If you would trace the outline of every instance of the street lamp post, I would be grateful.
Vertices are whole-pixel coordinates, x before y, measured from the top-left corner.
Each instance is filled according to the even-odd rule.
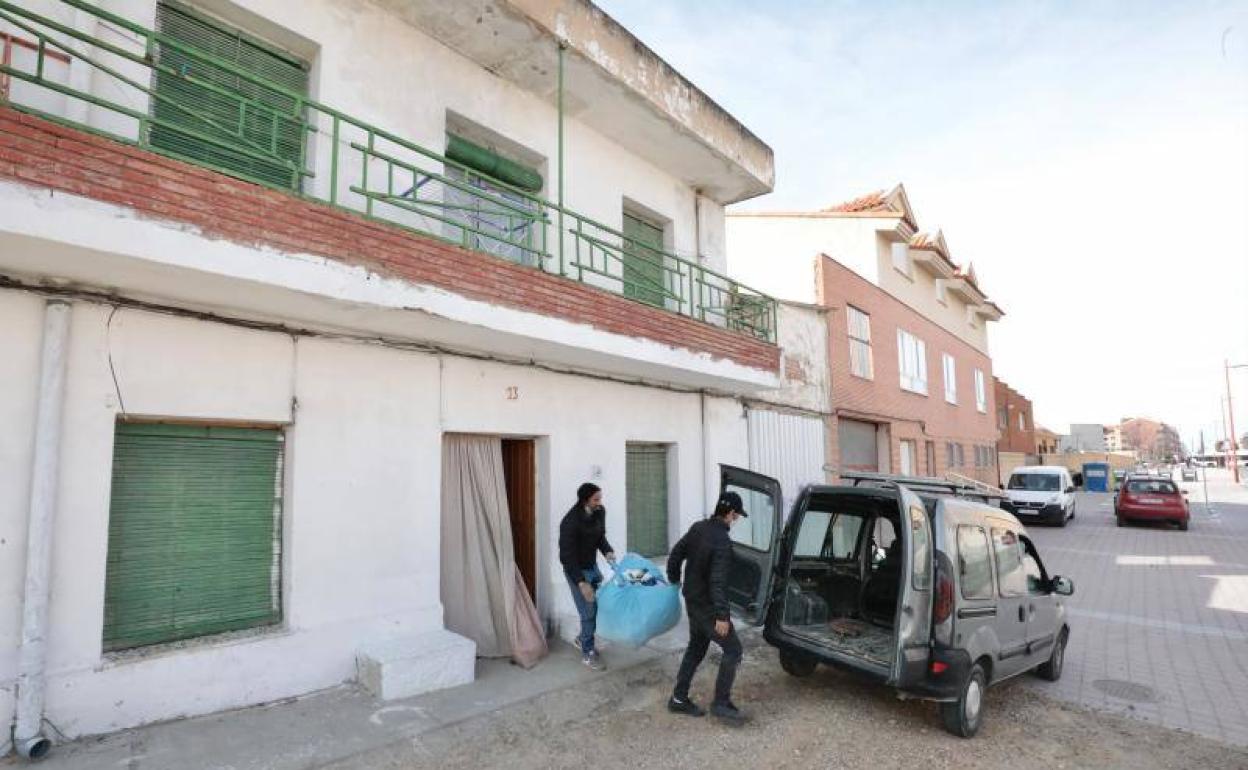
[[[1224,370],[1227,390],[1226,397],[1230,434],[1228,438],[1231,456],[1231,463],[1233,470],[1233,478],[1236,484],[1240,482],[1239,467],[1238,445],[1235,432],[1231,391],[1229,373],[1231,368],[1248,368],[1248,364],[1229,365],[1229,361],[1224,360]]]

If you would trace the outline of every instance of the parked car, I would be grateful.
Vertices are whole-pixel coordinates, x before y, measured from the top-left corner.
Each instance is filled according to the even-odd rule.
[[[1023,466],[1013,470],[1006,484],[1007,499],[1003,501],[1001,507],[1022,520],[1034,520],[1064,527],[1067,521],[1073,518],[1076,512],[1075,486],[1069,471],[1065,467],[1049,466]]]
[[[972,737],[982,726],[986,687],[1030,670],[1053,682],[1061,676],[1070,631],[1063,600],[1074,592],[1072,580],[1048,573],[1025,529],[1014,516],[986,502],[990,495],[946,481],[865,474],[845,474],[854,485],[814,485],[803,490],[785,520],[779,484],[769,477],[722,465],[722,489],[743,495],[749,516],[733,529],[734,549],[727,591],[735,612],[749,622],[764,625],[764,639],[779,650],[781,668],[795,677],[811,675],[821,663],[856,671],[909,696],[938,702],[945,727],[957,736]]]
[[[1189,528],[1190,513],[1188,504],[1184,494],[1172,480],[1147,477],[1129,477],[1124,487],[1115,499],[1115,516],[1119,528],[1133,521],[1160,521],[1172,523],[1185,532]]]
[[[1186,482],[1189,481],[1198,481],[1198,475],[1196,467],[1186,466],[1182,469],[1181,476],[1181,480]]]

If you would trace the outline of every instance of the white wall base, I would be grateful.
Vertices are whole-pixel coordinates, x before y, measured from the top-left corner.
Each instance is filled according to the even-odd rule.
[[[357,655],[357,668],[359,681],[365,688],[383,701],[410,697],[432,691],[471,683],[475,677],[476,646],[473,641],[447,630],[437,630],[411,637],[399,638],[363,647]]]

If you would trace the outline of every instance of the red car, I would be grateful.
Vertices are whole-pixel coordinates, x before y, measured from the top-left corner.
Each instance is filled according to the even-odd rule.
[[[1173,481],[1157,478],[1142,478],[1129,476],[1115,500],[1115,513],[1118,526],[1123,526],[1129,521],[1161,521],[1175,523],[1180,530],[1188,530],[1190,515],[1187,500]]]

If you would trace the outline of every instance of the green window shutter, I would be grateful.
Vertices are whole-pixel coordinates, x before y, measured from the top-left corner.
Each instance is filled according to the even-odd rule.
[[[668,530],[667,448],[661,445],[629,444],[626,449],[627,538],[629,550],[651,558],[665,554],[669,551]]]
[[[262,86],[166,44],[157,46],[152,117],[149,140],[153,147],[238,176],[286,188],[299,189],[300,176],[291,168],[303,167],[305,125],[300,103],[277,88],[307,96],[307,65],[251,37],[172,2],[160,2],[157,7],[157,30],[164,37],[241,68],[273,85],[274,89]],[[191,77],[213,86],[192,82]]]
[[[658,307],[664,307],[667,284],[665,280],[663,245],[663,229],[629,214],[623,213],[623,233],[626,237],[623,250],[623,273],[624,295]]]
[[[106,579],[103,645],[106,652],[279,623],[281,619],[280,582],[282,432],[276,429],[118,423],[115,438]]]

